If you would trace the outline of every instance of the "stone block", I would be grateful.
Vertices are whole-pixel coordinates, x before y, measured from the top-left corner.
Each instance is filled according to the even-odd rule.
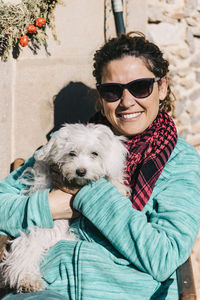
[[[195,48],[194,37],[191,29],[188,27],[186,30],[186,42],[188,45],[191,53],[193,54],[195,52]]]
[[[162,11],[162,7],[157,5],[158,6],[153,5],[149,5],[148,8],[148,22],[151,23],[155,23],[159,22],[164,21],[165,18]]]
[[[190,100],[193,101],[200,99],[200,89],[198,88],[194,90],[190,95]]]
[[[199,120],[195,120],[197,121],[193,124],[192,123],[191,129],[191,133],[195,135],[200,133],[200,121]],[[199,143],[200,145],[200,141],[199,139]]]
[[[199,84],[200,82],[200,71],[197,71],[196,74],[196,79]]]
[[[194,146],[199,146],[200,144],[200,133],[197,134],[188,136],[188,139],[187,137],[188,142]]]
[[[200,68],[200,54],[196,54],[198,55],[192,56],[190,66],[196,68]]]
[[[198,6],[198,0],[185,0],[185,9],[186,15],[190,17],[191,16],[192,16],[196,13]]]
[[[179,45],[183,44],[182,43],[185,39],[185,29],[183,25],[179,23],[173,24],[167,23],[165,22],[158,24],[149,24],[149,31],[154,42],[161,46]]]

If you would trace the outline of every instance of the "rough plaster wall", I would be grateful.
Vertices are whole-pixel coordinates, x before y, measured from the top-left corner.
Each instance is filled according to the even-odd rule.
[[[147,0],[147,7],[148,20],[147,31],[149,35],[163,50],[171,65],[170,70],[170,75],[173,91],[177,99],[175,108],[176,123],[180,134],[192,144],[200,151],[200,0]],[[193,268],[196,288],[197,290],[197,299],[200,299],[200,232],[192,254]]]
[[[11,160],[12,138],[11,139],[13,127],[12,129],[13,106],[13,85],[12,74],[14,73],[14,69],[12,63],[8,62],[7,64],[1,64],[0,67],[1,72],[0,73],[1,78],[0,83],[1,98],[0,103],[0,133],[1,141],[0,146],[1,164],[0,173],[5,175],[7,171]]]
[[[21,157],[28,158],[38,147],[46,142],[46,134],[54,127],[54,100],[55,96],[61,93],[62,98],[66,97],[66,90],[71,81],[79,88],[85,89],[85,93],[90,90],[90,87],[94,87],[94,81],[92,75],[92,57],[95,49],[99,47],[104,41],[104,2],[91,0],[65,0],[65,6],[57,6],[55,14],[57,36],[61,43],[59,44],[55,41],[49,30],[48,49],[52,56],[47,56],[45,50],[41,49],[35,57],[28,48],[24,48],[19,58],[15,61],[11,56],[6,63],[0,61],[0,88],[1,92],[0,113],[0,133],[1,139],[0,150],[2,161],[0,171],[0,178],[6,176],[9,172],[10,163],[17,157]]]
[[[92,74],[92,61],[94,52],[104,43],[104,1],[100,0],[64,0],[66,6],[57,6],[55,14],[57,36],[60,41],[60,45],[53,39],[49,30],[48,49],[52,56],[47,56],[43,48],[35,57],[28,48],[24,48],[22,53],[16,61],[11,56],[7,63],[0,62],[0,88],[1,92],[0,113],[0,134],[1,138],[0,151],[2,159],[0,171],[0,178],[5,177],[9,172],[10,163],[17,157],[21,157],[28,158],[36,149],[47,141],[46,136],[54,127],[58,128],[58,116],[62,122],[64,121],[74,121],[72,114],[79,118],[81,110],[91,115],[93,102],[95,98],[94,92],[95,84]],[[131,0],[123,2],[127,8],[127,17],[126,15],[127,30],[138,30],[145,31],[146,25],[146,1],[140,1]],[[113,13],[109,13],[109,29],[107,33],[111,36],[116,36]],[[84,111],[83,102],[89,99],[89,111]],[[17,4],[21,0],[11,0]]]

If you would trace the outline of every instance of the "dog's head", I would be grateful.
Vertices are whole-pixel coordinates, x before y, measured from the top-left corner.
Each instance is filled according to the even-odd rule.
[[[112,178],[122,178],[125,166],[127,151],[123,143],[124,137],[115,136],[111,130],[106,126],[98,124],[99,125],[91,124],[86,125],[80,124],[65,124],[51,139],[48,143],[37,152],[35,156],[36,161],[42,161],[48,164],[58,164],[64,177],[69,181],[75,181],[76,184],[83,185],[91,181],[93,181],[105,176]]]

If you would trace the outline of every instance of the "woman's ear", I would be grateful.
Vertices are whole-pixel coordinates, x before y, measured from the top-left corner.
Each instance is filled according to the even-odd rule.
[[[161,81],[159,85],[159,100],[161,100],[161,101],[165,99],[167,95],[168,87],[168,81],[167,77],[163,77],[162,79],[161,77]]]

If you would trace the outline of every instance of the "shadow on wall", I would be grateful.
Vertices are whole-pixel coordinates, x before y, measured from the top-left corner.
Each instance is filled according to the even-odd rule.
[[[70,82],[67,86],[62,89],[54,98],[54,126],[46,136],[48,141],[53,132],[57,130],[65,123],[86,123],[95,112],[95,104],[98,96],[96,90],[90,88],[81,82]]]

